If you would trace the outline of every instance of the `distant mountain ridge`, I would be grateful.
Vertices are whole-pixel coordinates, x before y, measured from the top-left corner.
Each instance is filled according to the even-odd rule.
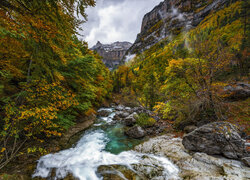
[[[121,64],[122,60],[123,59],[126,52],[132,45],[132,43],[128,42],[119,42],[119,41],[109,44],[102,44],[99,40],[96,45],[90,49],[96,51],[99,55],[103,57],[102,60],[107,67],[111,69],[112,69]]]

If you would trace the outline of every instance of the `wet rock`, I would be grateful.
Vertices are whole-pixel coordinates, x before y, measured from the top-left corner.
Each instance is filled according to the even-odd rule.
[[[218,157],[213,157],[204,153],[200,153],[198,152],[190,154],[184,147],[182,144],[182,138],[174,138],[174,135],[165,135],[159,136],[151,139],[135,147],[135,150],[139,152],[153,154],[167,157],[170,160],[179,167],[179,174],[177,179],[181,179],[204,180],[211,179],[222,180],[226,179],[230,180],[247,179],[250,177],[250,168],[246,167],[239,161],[227,159],[223,157],[217,156]]]
[[[129,116],[130,114],[130,113],[123,111],[117,111],[115,116],[114,117],[115,120],[120,120]]]
[[[197,130],[197,127],[192,125],[188,126],[187,125],[184,129],[184,132],[189,133],[195,130],[196,128]]]
[[[123,121],[126,126],[131,126],[135,125],[136,121],[136,117],[139,115],[135,112],[134,113],[125,118],[124,121]]]
[[[119,117],[124,118],[128,117],[130,114],[127,112],[123,112],[121,113],[120,113]]]
[[[103,166],[99,166],[97,171],[99,175],[103,177],[103,180],[122,180],[127,179],[136,180],[142,180],[145,178],[141,177],[132,170],[127,167],[128,166],[118,165],[101,165]]]
[[[124,111],[125,110],[125,106],[121,105],[118,105],[115,109],[118,111]]]
[[[126,131],[125,130],[125,134],[132,138],[137,138],[135,139],[143,138],[146,134],[146,132],[142,129],[143,128],[137,125],[134,126],[130,128]]]
[[[113,120],[120,121],[121,119],[119,115],[120,114],[115,114],[114,118],[113,119]]]
[[[242,158],[242,162],[247,166],[250,167],[250,157],[244,157],[246,158]]]
[[[103,117],[107,117],[113,112],[107,109],[102,109],[98,111],[98,115]]]
[[[199,152],[203,152],[212,155],[222,155],[228,158],[236,159],[241,158],[244,156],[245,152],[245,142],[241,137],[239,134],[239,131],[237,127],[227,122],[215,122],[203,126],[190,133],[183,137],[183,141],[182,142],[185,148],[192,151]]]
[[[147,178],[145,179],[156,180],[165,180],[165,176],[164,176],[165,171],[163,167],[158,165],[158,160],[154,158],[146,156],[144,156],[140,163],[141,164],[133,164],[132,166],[134,170],[140,174]]]

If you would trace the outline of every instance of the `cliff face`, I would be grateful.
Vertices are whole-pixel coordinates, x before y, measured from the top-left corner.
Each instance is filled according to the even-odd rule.
[[[222,8],[231,2],[236,0],[211,0],[207,1],[197,0],[164,0],[150,12],[145,15],[142,22],[141,28],[141,32],[137,35],[137,39],[128,51],[127,54],[133,54],[141,52],[149,48],[156,43],[163,39],[167,37],[171,37],[180,33],[188,30],[197,26],[211,11],[215,12]]]
[[[112,69],[121,63],[122,60],[126,52],[131,46],[132,44],[128,42],[117,42],[110,44],[103,44],[98,41],[96,45],[91,48],[92,50],[96,51],[99,55],[103,57],[102,62],[103,60],[104,64],[109,68]]]

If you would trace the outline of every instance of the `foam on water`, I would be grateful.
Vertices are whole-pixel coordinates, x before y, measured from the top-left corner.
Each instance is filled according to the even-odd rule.
[[[69,172],[75,177],[81,180],[97,180],[101,179],[96,173],[98,166],[103,165],[110,165],[114,164],[125,165],[129,167],[132,164],[138,164],[143,158],[144,154],[133,151],[124,151],[117,155],[113,154],[109,152],[105,151],[105,147],[110,140],[108,137],[106,132],[100,128],[100,129],[93,128],[92,130],[90,129],[78,142],[75,147],[65,150],[59,152],[54,154],[49,154],[40,158],[38,162],[37,168],[33,176],[34,177],[40,176],[44,178],[49,177],[52,170],[55,169],[56,176],[55,179],[65,178]],[[178,170],[169,160],[163,157],[160,157],[149,154],[146,155],[158,161],[156,162],[165,169],[165,173],[166,179],[171,176],[177,174]],[[101,118],[101,123],[110,123],[111,118],[111,122],[114,115],[113,112],[108,118]]]

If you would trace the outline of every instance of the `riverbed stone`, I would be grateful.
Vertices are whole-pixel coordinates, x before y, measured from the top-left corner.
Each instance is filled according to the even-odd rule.
[[[113,112],[107,109],[103,109],[99,111],[98,110],[98,115],[103,117],[107,117]]]
[[[124,111],[125,110],[125,106],[121,105],[119,105],[114,108],[118,111]]]
[[[228,180],[249,179],[250,175],[250,168],[246,167],[244,164],[239,161],[225,158],[221,156],[214,157],[206,154],[198,152],[194,153],[190,153],[186,150],[182,144],[182,138],[175,138],[174,135],[169,134],[167,135],[159,136],[151,139],[135,147],[135,150],[142,153],[149,153],[157,155],[166,157],[170,160],[176,165],[178,166],[179,170],[178,179],[206,180],[213,179],[219,180],[223,180],[227,179]]]
[[[135,125],[136,121],[136,119],[138,116],[138,115],[135,111],[134,113],[129,115],[129,116],[124,119],[124,121],[123,121],[126,126],[131,126]]]
[[[132,138],[137,138],[135,139],[143,138],[146,134],[146,133],[143,128],[137,125],[134,126],[130,128],[126,131],[125,132],[126,135]]]
[[[129,167],[122,165],[101,165],[103,166],[99,166],[97,171],[100,176],[102,176],[103,180],[122,180],[126,179],[133,180],[145,180],[145,178],[141,176],[140,176],[134,171],[130,169],[129,168]]]
[[[123,110],[119,115],[120,118],[125,118],[129,116],[131,114],[127,112],[123,112]]]
[[[239,130],[236,126],[231,124],[232,123],[224,122],[215,122],[203,126],[195,130],[183,137],[183,141],[182,142],[185,148],[192,151],[199,152],[203,152],[212,155],[222,155],[228,158],[236,159],[244,157],[245,153],[246,153],[245,148],[245,141],[243,140],[239,134]]]
[[[132,164],[133,169],[137,172],[145,177],[147,178],[145,179],[156,180],[165,180],[164,172],[165,173],[164,167],[160,166],[159,167],[158,161],[157,159],[150,157],[146,155],[142,159],[139,164]]]

